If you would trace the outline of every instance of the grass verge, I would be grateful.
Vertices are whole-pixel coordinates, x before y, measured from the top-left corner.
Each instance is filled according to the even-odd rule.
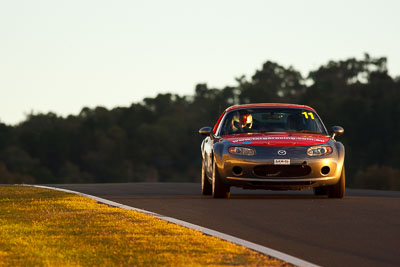
[[[158,265],[169,266],[201,266],[205,265],[220,266],[238,265],[257,266],[290,266],[284,262],[217,238],[204,235],[200,232],[170,223],[135,211],[129,211],[100,204],[93,200],[73,194],[39,188],[16,186],[0,186],[0,265],[5,266],[150,266]]]

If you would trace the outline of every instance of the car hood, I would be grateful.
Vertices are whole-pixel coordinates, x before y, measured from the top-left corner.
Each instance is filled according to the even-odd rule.
[[[235,144],[247,145],[258,146],[305,146],[318,145],[323,144],[329,141],[330,137],[325,135],[319,134],[299,133],[281,132],[279,133],[276,132],[272,133],[245,133],[229,135],[223,136],[223,139]]]

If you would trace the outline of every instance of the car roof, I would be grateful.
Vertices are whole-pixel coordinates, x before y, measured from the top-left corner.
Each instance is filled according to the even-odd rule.
[[[248,108],[252,108],[269,107],[279,107],[296,108],[300,108],[307,109],[311,110],[315,112],[315,110],[309,106],[296,104],[275,103],[258,103],[256,104],[248,104],[236,105],[228,107],[225,111],[226,112],[228,112],[232,110]]]

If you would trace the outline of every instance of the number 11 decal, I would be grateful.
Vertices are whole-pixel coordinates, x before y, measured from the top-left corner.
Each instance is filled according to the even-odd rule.
[[[311,119],[315,120],[314,119],[314,117],[312,113],[313,112],[310,112],[306,113],[308,112],[302,112],[302,113],[306,119],[308,119],[310,115]]]

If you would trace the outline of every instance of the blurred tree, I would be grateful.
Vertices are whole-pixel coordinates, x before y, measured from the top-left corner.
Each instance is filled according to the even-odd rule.
[[[386,166],[373,165],[364,170],[361,170],[356,173],[354,179],[353,186],[359,188],[375,189],[386,190],[400,190],[400,170],[398,169]]]
[[[33,184],[35,183],[35,179],[31,176],[25,175],[23,175],[19,173],[14,173],[9,171],[4,163],[0,161],[0,184]]]
[[[263,66],[261,70],[257,70],[253,76],[251,82],[246,82],[242,79],[239,80],[240,88],[241,92],[240,99],[242,103],[263,103],[296,102],[299,96],[304,90],[303,80],[301,74],[292,67],[286,68],[268,60]]]

